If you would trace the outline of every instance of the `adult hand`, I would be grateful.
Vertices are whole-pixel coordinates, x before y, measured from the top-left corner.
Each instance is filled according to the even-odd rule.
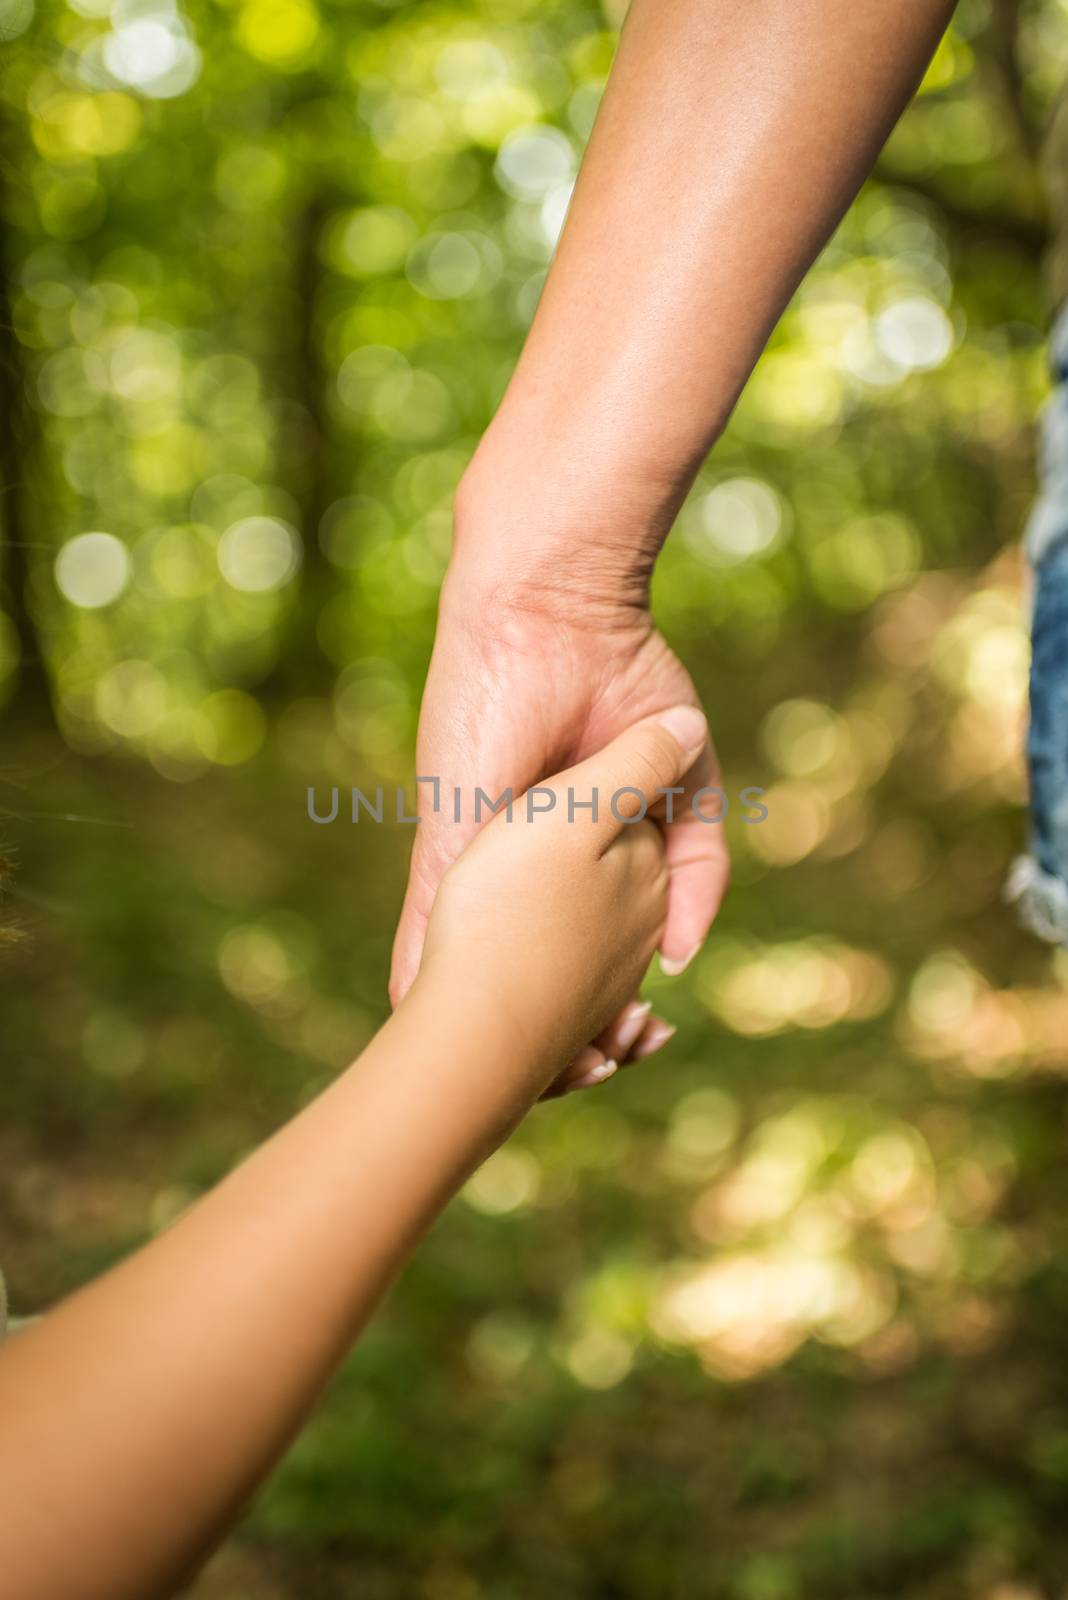
[[[638,719],[679,704],[699,704],[691,678],[655,628],[647,608],[640,600],[614,598],[558,567],[554,581],[501,580],[479,563],[461,555],[447,577],[419,728],[416,771],[440,779],[440,809],[434,813],[432,785],[419,785],[420,824],[415,837],[408,888],[394,946],[390,993],[394,1005],[404,996],[418,969],[428,917],[443,873],[490,814],[484,805],[481,823],[473,817],[476,788],[494,800],[508,787],[517,795],[540,780],[597,752]],[[661,944],[662,967],[671,974],[682,970],[696,953],[723,898],[730,871],[723,829],[706,819],[719,814],[719,799],[707,797],[704,821],[690,805],[697,790],[719,783],[718,763],[708,744],[673,797],[672,822],[665,819],[667,858],[671,876],[667,921]],[[613,1060],[648,1053],[671,1035],[665,1024],[654,1020],[628,1040],[637,1015],[629,1010],[597,1042]],[[462,821],[453,821],[453,790],[462,796]]]

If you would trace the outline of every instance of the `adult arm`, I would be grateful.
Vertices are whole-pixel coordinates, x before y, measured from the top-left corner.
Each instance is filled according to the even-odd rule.
[[[606,568],[631,583],[648,572],[682,500],[791,294],[853,197],[919,80],[954,7],[946,0],[633,0],[554,263],[513,380],[469,471],[461,500],[460,538],[511,578],[542,570],[548,546],[579,550],[601,582]],[[532,466],[545,487],[531,504]],[[516,505],[511,497],[521,483],[527,493]]]
[[[457,499],[454,544],[420,730],[418,767],[468,791],[473,784],[522,787],[611,738],[626,719],[696,695],[686,673],[654,630],[648,608],[649,575],[674,517],[785,304],[857,190],[924,69],[954,8],[944,0],[633,0],[554,263],[515,374],[465,476]],[[718,907],[728,875],[722,829],[705,825],[683,804],[667,838],[674,879],[662,953],[673,971],[693,955]],[[417,968],[423,931],[441,872],[475,826],[427,813],[416,840],[408,895],[395,947],[391,993],[399,999]],[[716,779],[710,749],[694,774],[695,785]]]

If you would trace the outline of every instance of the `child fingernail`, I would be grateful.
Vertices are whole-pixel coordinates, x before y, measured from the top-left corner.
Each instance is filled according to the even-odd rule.
[[[642,1035],[631,1052],[633,1059],[640,1060],[654,1053],[665,1045],[677,1032],[676,1027],[660,1018],[653,1018],[647,1025]]]
[[[618,1056],[624,1058],[639,1038],[650,1015],[652,1007],[651,1002],[632,1002],[626,1007],[614,1032],[614,1042]]]
[[[618,1063],[613,1060],[606,1060],[589,1071],[583,1076],[570,1082],[567,1088],[567,1092],[593,1087],[607,1080],[617,1071]]]
[[[684,752],[696,754],[701,750],[707,738],[707,722],[702,712],[694,706],[677,706],[659,714],[658,721],[670,732]]]

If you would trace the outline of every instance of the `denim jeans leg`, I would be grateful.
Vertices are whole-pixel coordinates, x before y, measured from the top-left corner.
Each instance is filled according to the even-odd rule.
[[[1023,924],[1048,942],[1068,945],[1068,314],[1062,314],[1054,331],[1051,351],[1057,387],[1043,414],[1040,459],[1040,492],[1029,521],[1026,542],[1035,577],[1032,619],[1032,663],[1030,681],[1030,722],[1027,747],[1030,783],[1031,853],[1014,864],[1006,897],[1016,904]]]

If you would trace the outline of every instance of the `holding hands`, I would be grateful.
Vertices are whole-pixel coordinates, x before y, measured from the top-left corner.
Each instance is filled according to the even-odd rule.
[[[648,1028],[646,1007],[628,1006],[662,937],[670,912],[671,871],[665,837],[666,791],[679,789],[705,747],[706,720],[696,708],[684,704],[635,723],[600,752],[518,798],[510,810],[497,813],[442,877],[428,925],[419,981],[443,978],[454,992],[480,991],[514,1031],[517,1053],[529,1064],[535,1094],[604,1081]]]
[[[669,774],[662,755],[657,784],[677,789],[671,805],[649,792],[649,815],[659,822],[665,881],[663,912],[656,937],[637,969],[637,979],[656,948],[667,973],[680,972],[697,952],[722,901],[730,875],[724,831],[692,805],[697,792],[719,782],[719,769],[691,678],[652,623],[640,556],[569,563],[558,542],[528,552],[522,571],[505,578],[480,529],[486,521],[459,508],[457,550],[446,581],[418,735],[417,771],[439,776],[443,793],[521,794],[533,786],[572,783],[574,770],[607,773],[605,764],[640,746],[658,717],[690,718],[684,759]],[[427,786],[419,786],[420,810],[407,891],[394,946],[390,993],[395,1007],[405,997],[419,969],[427,928],[442,879],[483,825],[468,804],[459,823],[447,809],[433,810]],[[576,1041],[580,1049],[596,1039],[596,1049],[584,1052],[565,1081],[574,1083],[616,1061],[649,1054],[665,1043],[673,1031],[632,1002],[633,989],[616,996],[619,1008]],[[563,798],[554,818],[538,818],[540,834],[567,812]],[[468,908],[473,927],[491,911],[472,903]],[[535,876],[524,894],[529,906],[541,880]],[[611,825],[607,791],[600,826]],[[569,832],[587,838],[591,829],[575,826]],[[569,844],[561,833],[562,860]],[[588,947],[582,960],[596,959]]]

